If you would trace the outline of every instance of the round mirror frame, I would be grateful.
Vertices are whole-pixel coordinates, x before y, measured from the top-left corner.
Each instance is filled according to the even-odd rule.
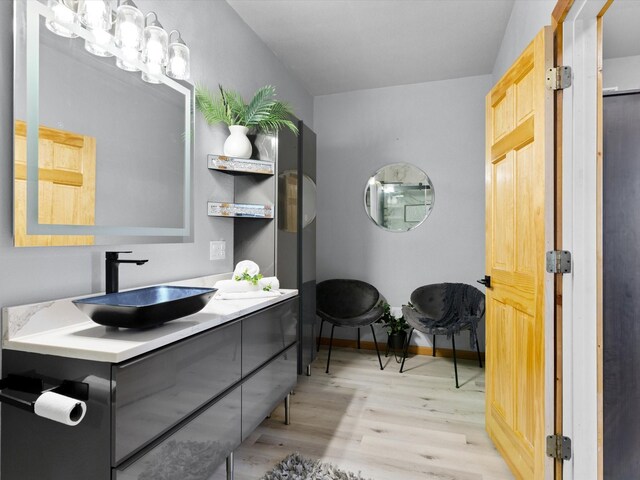
[[[366,214],[375,225],[386,231],[396,233],[402,233],[414,230],[415,229],[424,223],[431,213],[435,204],[435,190],[430,178],[422,169],[412,164],[404,162],[397,162],[399,163],[388,164],[378,169],[374,174],[369,177],[365,186],[363,198],[363,204]],[[372,179],[374,179],[380,174],[386,170],[395,167],[406,167],[406,166],[410,167],[423,175],[425,179],[424,184],[428,185],[431,195],[431,205],[425,205],[428,209],[422,219],[409,228],[400,230],[390,228],[374,219],[370,212],[370,206],[367,205],[367,196],[369,192]]]

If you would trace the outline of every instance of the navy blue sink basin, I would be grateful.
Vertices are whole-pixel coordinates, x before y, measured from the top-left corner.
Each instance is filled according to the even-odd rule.
[[[133,328],[141,329],[157,326],[169,321],[193,314],[205,307],[215,293],[217,289],[173,286],[156,286],[145,288],[74,300],[73,303],[96,323],[110,327]]]

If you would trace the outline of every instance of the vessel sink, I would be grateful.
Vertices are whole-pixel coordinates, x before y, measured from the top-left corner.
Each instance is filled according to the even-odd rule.
[[[198,312],[207,305],[217,289],[174,286],[155,286],[145,288],[74,300],[73,303],[96,323],[110,327],[133,328],[139,329],[153,327]]]

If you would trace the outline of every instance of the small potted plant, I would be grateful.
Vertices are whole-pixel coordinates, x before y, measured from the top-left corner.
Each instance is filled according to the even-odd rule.
[[[401,353],[403,351],[407,337],[407,331],[411,326],[405,321],[404,316],[396,317],[391,313],[391,308],[388,303],[383,301],[382,305],[383,309],[383,315],[380,320],[387,331],[388,336],[388,340],[387,344],[388,350],[393,350],[394,354]]]
[[[230,135],[224,143],[224,154],[231,157],[250,159],[253,148],[247,136],[250,130],[256,132],[275,132],[284,127],[289,128],[294,134],[298,135],[298,128],[290,118],[293,113],[289,104],[275,99],[276,95],[275,87],[268,85],[258,89],[250,102],[246,103],[243,98],[238,92],[224,89],[220,84],[216,96],[203,86],[197,86],[195,96],[196,106],[203,115],[209,125],[223,123],[227,125],[230,131]]]

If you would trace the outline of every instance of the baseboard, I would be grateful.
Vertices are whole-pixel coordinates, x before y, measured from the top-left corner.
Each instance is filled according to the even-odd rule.
[[[414,354],[432,356],[432,348],[429,346],[422,346],[410,345],[408,351],[409,353]],[[345,339],[338,339],[334,338],[333,342],[333,346],[337,347],[352,348],[357,348],[357,340]],[[456,350],[456,354],[457,358],[477,361],[477,352],[468,350]],[[444,357],[453,358],[453,350],[451,349],[440,348],[436,347],[436,357]],[[368,350],[375,350],[375,345],[373,341],[367,341],[361,340],[361,348]],[[386,342],[378,342],[378,346],[383,354],[386,349]],[[321,345],[329,345],[329,338],[323,337],[319,340]],[[485,359],[485,352],[480,352],[483,363]]]

